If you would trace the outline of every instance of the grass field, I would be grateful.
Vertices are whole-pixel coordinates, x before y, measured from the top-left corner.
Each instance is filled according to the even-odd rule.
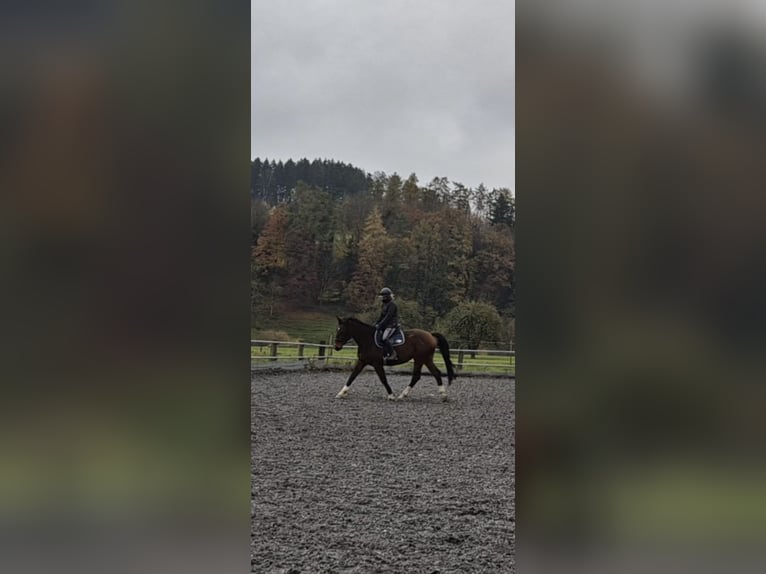
[[[291,341],[300,341],[314,343],[327,342],[336,330],[337,324],[336,316],[342,314],[338,309],[329,308],[318,310],[308,310],[294,309],[281,311],[270,318],[264,318],[259,321],[260,327],[256,329],[251,329],[251,338],[259,338],[258,333],[262,331],[282,331],[288,334]]]
[[[251,329],[251,339],[265,339],[262,335],[266,331],[281,331],[287,334],[291,342],[304,342],[313,344],[330,342],[337,326],[336,316],[349,314],[333,308],[318,310],[283,310],[271,318],[259,321],[261,329]],[[489,354],[478,354],[473,358],[466,352],[462,358],[456,350],[452,348],[451,353],[452,362],[457,366],[458,371],[497,374],[515,374],[515,356],[501,356]],[[331,348],[325,350],[325,364],[329,366],[350,366],[356,358],[356,348],[344,348],[340,353]],[[287,362],[299,362],[299,350],[296,344],[279,344],[277,348],[277,364]],[[251,363],[255,365],[269,364],[272,351],[269,345],[261,347],[251,347]],[[318,347],[305,346],[303,356],[305,360],[313,362],[320,358]],[[393,368],[396,370],[411,371],[412,363]],[[437,352],[436,363],[439,368],[444,370],[443,360]]]

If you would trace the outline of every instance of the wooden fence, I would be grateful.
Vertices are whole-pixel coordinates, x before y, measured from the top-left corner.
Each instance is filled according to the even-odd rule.
[[[339,352],[335,350],[333,345],[322,343],[294,342],[262,340],[251,340],[251,370],[266,369],[335,368],[350,368],[356,360],[356,345],[347,345]],[[466,349],[450,349],[451,360],[460,374],[487,374],[515,376],[515,351],[508,350]],[[412,364],[407,363],[388,368],[395,372],[411,372]],[[436,357],[437,367],[443,361],[440,354],[437,350]]]

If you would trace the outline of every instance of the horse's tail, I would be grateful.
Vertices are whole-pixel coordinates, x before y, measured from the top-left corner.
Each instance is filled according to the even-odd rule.
[[[450,353],[448,341],[442,334],[438,333],[431,333],[437,340],[439,349],[446,365],[448,378],[448,385],[450,385],[452,381],[456,376],[454,366],[450,358]]]

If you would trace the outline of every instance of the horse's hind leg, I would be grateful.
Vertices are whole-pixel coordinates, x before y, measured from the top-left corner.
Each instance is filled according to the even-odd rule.
[[[343,388],[340,390],[336,396],[336,398],[340,398],[344,397],[347,393],[351,385],[354,380],[364,368],[365,364],[360,361],[357,361],[352,372]]]
[[[404,389],[399,396],[398,399],[403,399],[407,397],[410,391],[421,377],[421,371],[423,363],[416,361],[414,366],[411,380],[408,386],[404,388]]]
[[[387,381],[386,373],[382,365],[375,365],[374,367],[380,379],[386,390],[387,394],[389,400],[393,400],[395,397],[390,386]]]
[[[426,364],[427,367],[436,380],[438,389],[441,394],[442,401],[448,400],[446,388],[443,384],[441,377],[441,373],[433,361],[432,357]]]

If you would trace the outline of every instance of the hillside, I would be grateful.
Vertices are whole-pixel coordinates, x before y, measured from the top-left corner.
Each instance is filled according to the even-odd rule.
[[[253,329],[285,331],[292,337],[314,342],[325,339],[334,331],[335,311],[339,314],[357,314],[376,305],[378,292],[384,285],[392,288],[412,324],[428,329],[460,307],[480,303],[489,305],[501,332],[510,332],[509,326],[515,313],[515,199],[510,189],[469,188],[441,176],[422,186],[414,173],[403,180],[399,175],[377,172],[372,176],[353,166],[328,160],[274,162],[256,158],[253,163],[251,294]],[[482,338],[493,340],[505,338],[499,334]]]

